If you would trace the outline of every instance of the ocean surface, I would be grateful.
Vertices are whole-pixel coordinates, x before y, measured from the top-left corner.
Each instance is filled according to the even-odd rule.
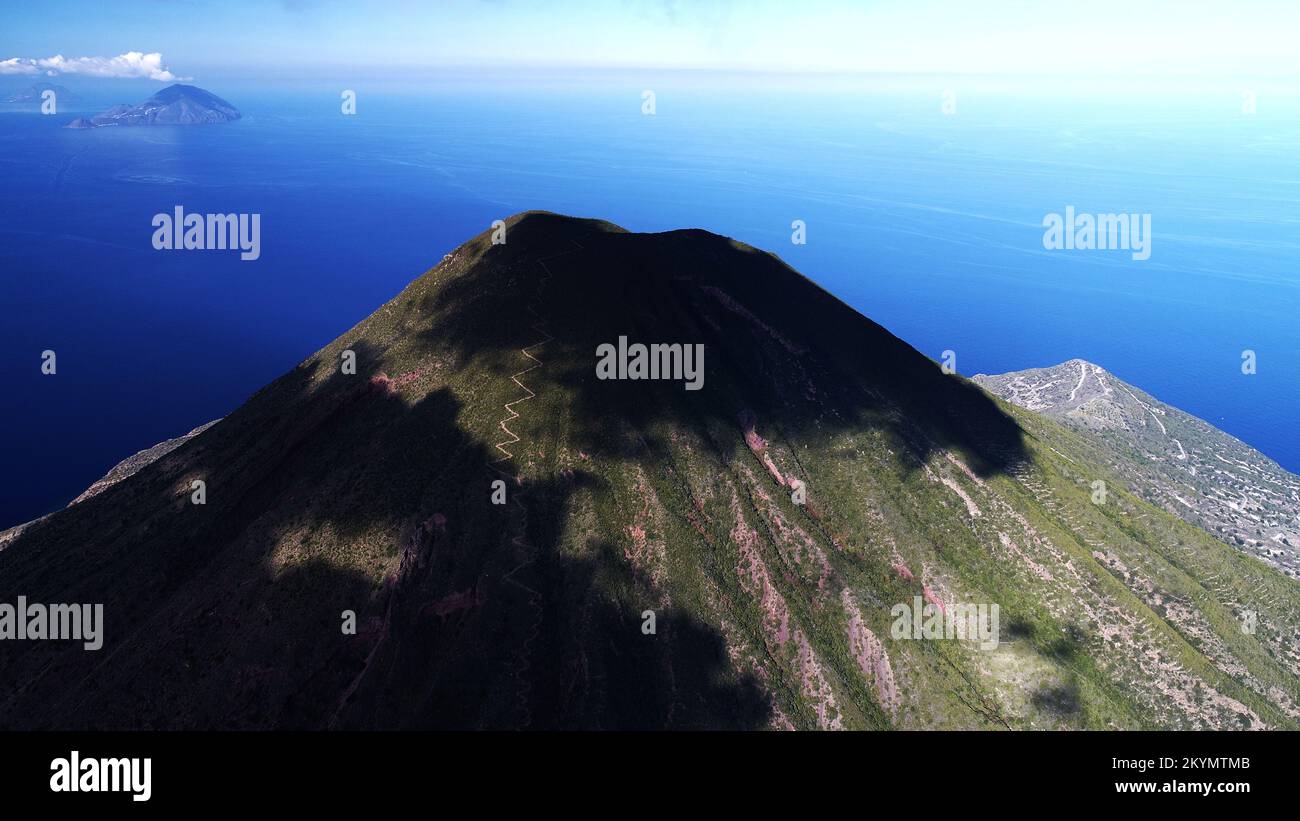
[[[1237,436],[1296,472],[1300,464],[1300,106],[1293,100],[1246,115],[1236,89],[1116,97],[1085,91],[1023,93],[957,86],[954,113],[944,113],[940,80],[901,86],[843,83],[827,88],[752,82],[717,88],[659,78],[653,116],[642,114],[642,82],[522,86],[450,85],[430,91],[358,89],[356,116],[340,113],[340,87],[282,88],[199,82],[243,111],[240,122],[209,127],[62,128],[77,112],[0,112],[0,528],[58,509],[129,454],[230,412],[254,392],[359,321],[464,240],[518,210],[539,209],[603,218],[639,232],[698,226],[770,250],[934,359],[952,349],[961,374],[994,373],[1084,358]],[[155,251],[151,219],[180,205],[188,212],[260,213],[262,257],[247,263],[230,251]],[[1048,251],[1043,246],[1043,216],[1072,206],[1081,213],[1150,213],[1153,231],[1151,259],[1137,262],[1125,251]],[[90,101],[81,110],[143,99],[148,92]],[[57,353],[57,375],[41,374],[41,352]],[[1258,373],[1241,374],[1242,351],[1256,351]],[[806,222],[806,245],[791,243],[794,220]]]

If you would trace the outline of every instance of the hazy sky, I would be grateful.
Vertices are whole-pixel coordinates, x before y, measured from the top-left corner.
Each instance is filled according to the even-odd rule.
[[[161,53],[163,66],[178,76],[212,73],[299,78],[359,69],[414,73],[439,66],[504,67],[515,65],[769,69],[773,70],[1008,73],[1030,75],[1200,74],[1220,76],[1295,75],[1300,69],[1300,3],[1295,0],[1088,0],[1072,3],[1037,0],[861,0],[854,2],[707,0],[451,0],[351,2],[345,0],[45,0],[34,2],[5,1],[0,23],[0,71],[12,74],[47,58],[115,57],[130,52]]]

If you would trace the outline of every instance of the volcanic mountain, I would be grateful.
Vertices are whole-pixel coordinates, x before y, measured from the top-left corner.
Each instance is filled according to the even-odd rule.
[[[0,641],[0,726],[8,728],[1231,728],[1300,726],[1300,584],[1132,494],[1082,432],[999,400],[964,378],[951,374],[767,253],[701,230],[636,235],[604,222],[531,212],[508,219],[502,244],[488,232],[465,243],[384,306],[211,427],[66,509],[27,526],[0,551],[0,602],[103,603],[103,650],[88,651],[77,641]],[[686,391],[683,379],[598,379],[596,350],[623,337],[631,344],[704,345],[703,386]],[[922,607],[931,619],[971,606],[999,606],[996,643],[896,629],[899,609]]]
[[[138,105],[119,104],[91,118],[89,122],[95,127],[118,125],[184,125],[227,122],[240,119],[240,112],[223,99],[205,90],[190,85],[176,84],[164,89]]]

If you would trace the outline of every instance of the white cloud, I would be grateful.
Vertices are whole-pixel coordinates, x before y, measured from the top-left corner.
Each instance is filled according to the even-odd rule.
[[[78,57],[68,58],[61,55],[45,58],[11,58],[0,61],[0,74],[32,75],[37,74],[56,75],[81,75],[105,78],[146,79],[167,82],[185,79],[178,77],[165,67],[160,53],[146,53],[131,51],[112,58],[98,57]]]
[[[29,61],[18,58],[12,58],[4,60],[0,60],[0,75],[27,74],[37,74],[40,70],[34,63],[34,61]]]

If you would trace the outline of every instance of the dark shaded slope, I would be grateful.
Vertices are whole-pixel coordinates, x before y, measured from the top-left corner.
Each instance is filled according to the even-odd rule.
[[[555,338],[547,378],[566,385],[574,394],[573,417],[583,429],[583,442],[593,448],[611,447],[610,419],[698,418],[729,423],[746,407],[793,430],[860,426],[865,416],[879,416],[924,457],[931,447],[959,447],[967,450],[981,475],[997,471],[1025,456],[1018,427],[986,394],[966,381],[946,378],[935,364],[771,255],[724,237],[697,230],[634,235],[608,224],[533,212],[510,228],[506,245],[491,249],[493,266],[479,266],[419,303],[439,317],[423,335],[465,357],[483,350],[513,350],[532,318],[527,309],[534,294],[509,284],[536,276],[536,259],[543,258],[554,275],[538,303]],[[706,389],[696,392],[683,391],[681,384],[595,380],[595,348],[622,335],[641,342],[703,342],[707,350]]]

